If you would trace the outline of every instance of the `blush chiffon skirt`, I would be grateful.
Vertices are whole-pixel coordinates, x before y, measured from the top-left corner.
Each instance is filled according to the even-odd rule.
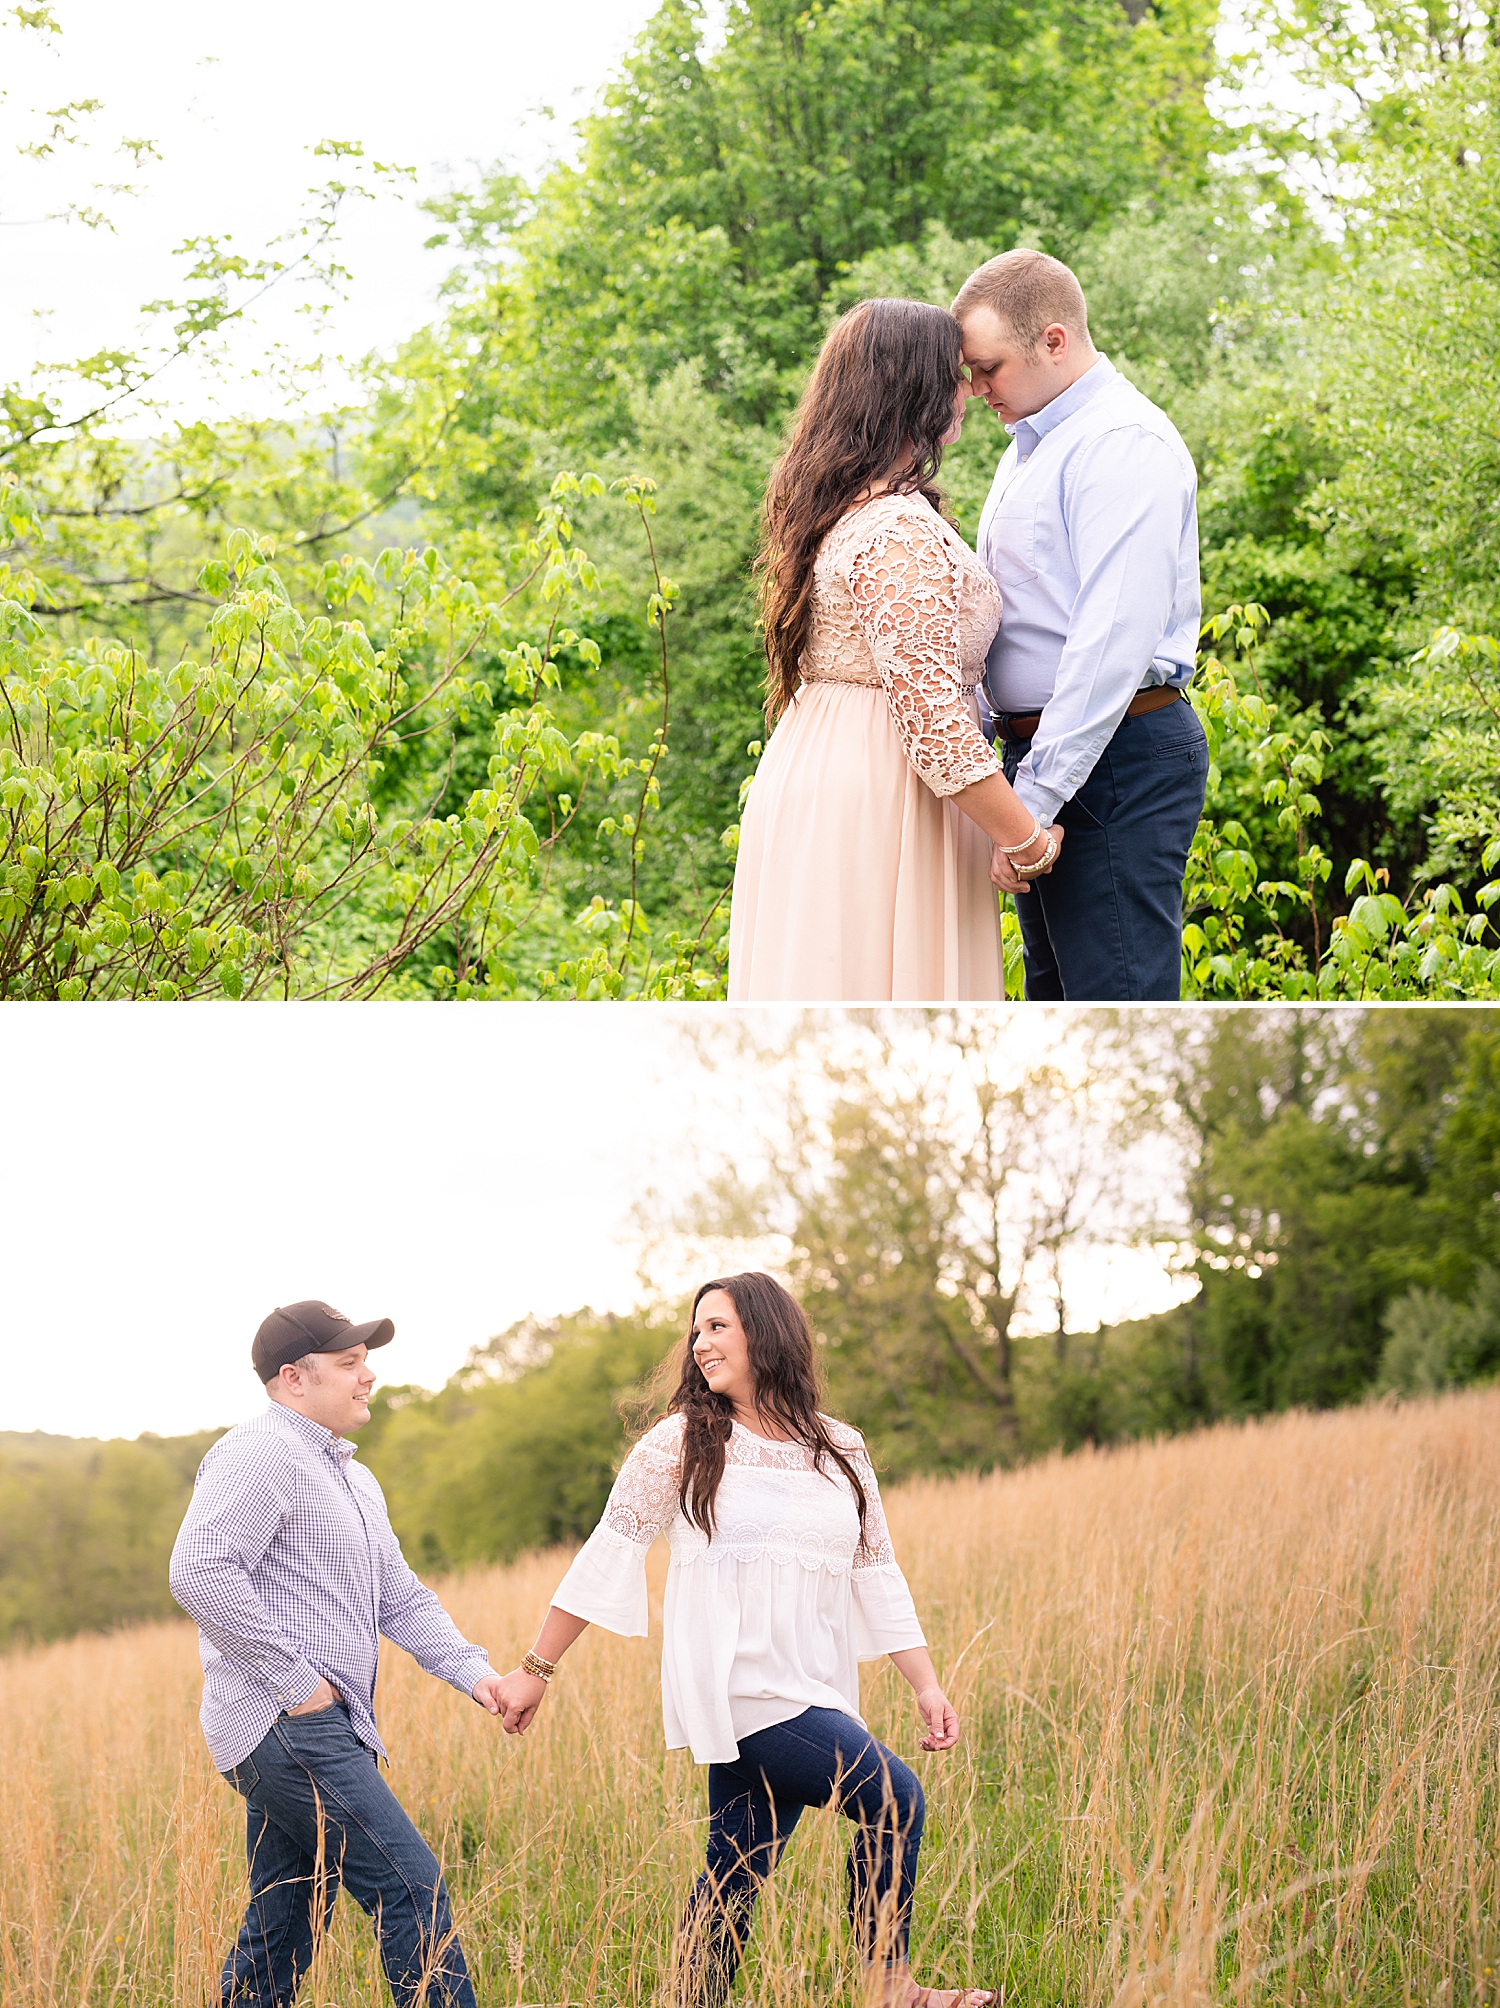
[[[745,803],[733,888],[728,995],[732,1001],[886,1001],[999,1000],[1005,995],[999,905],[989,878],[991,846],[984,834],[956,805],[933,794],[905,757],[881,687],[828,681],[804,685],[771,736]]]

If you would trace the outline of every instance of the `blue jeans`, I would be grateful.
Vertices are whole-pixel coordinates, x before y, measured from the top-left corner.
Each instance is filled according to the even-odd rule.
[[[385,1973],[399,2008],[475,2008],[475,1997],[453,1926],[439,1863],[379,1773],[374,1754],[357,1739],[341,1702],[306,1716],[282,1715],[251,1755],[224,1775],[247,1802],[247,1843],[251,1896],[245,1920],[222,1973],[221,2002],[283,2008],[294,1999],[342,1883],[374,1921]]]
[[[1182,886],[1189,852],[1203,807],[1208,767],[1207,740],[1191,704],[1184,700],[1121,722],[1088,778],[1058,815],[1066,835],[1057,865],[1015,901],[1021,927],[1026,973],[1026,997],[1031,1000],[1176,1001],[1181,995]],[[1013,781],[1031,740],[1003,739],[999,747],[1006,779]]]
[[[846,1865],[849,1918],[867,1961],[883,1950],[888,1963],[906,1960],[911,1902],[926,1807],[919,1779],[851,1717],[837,1710],[811,1708],[791,1720],[740,1739],[738,1761],[708,1767],[710,1821],[706,1868],[693,1889],[680,1934],[685,1999],[721,2008],[737,1972],[760,1886],[774,1868],[804,1808],[833,1803],[858,1826]]]

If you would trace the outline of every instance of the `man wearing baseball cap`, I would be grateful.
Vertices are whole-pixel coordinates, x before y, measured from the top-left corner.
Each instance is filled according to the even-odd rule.
[[[323,1301],[306,1301],[275,1309],[255,1334],[251,1360],[271,1398],[266,1413],[229,1431],[204,1458],[171,1561],[171,1592],[199,1625],[205,1683],[201,1719],[215,1765],[246,1801],[251,1903],[222,1977],[222,2002],[286,2008],[307,1971],[342,1882],[375,1922],[384,1970],[400,2008],[476,2008],[438,1862],[379,1773],[382,1748],[373,1713],[380,1634],[393,1639],[426,1669],[496,1713],[498,1680],[484,1650],[467,1642],[402,1557],[377,1480],[357,1464],[348,1434],[367,1422],[375,1377],[367,1356],[395,1336],[388,1318],[356,1325]]]

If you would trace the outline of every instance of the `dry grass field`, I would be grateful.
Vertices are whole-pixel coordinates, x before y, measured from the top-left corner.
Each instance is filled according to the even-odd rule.
[[[918,1766],[930,1796],[914,1950],[923,1977],[1003,1985],[1007,2004],[1492,2003],[1500,1961],[1500,1552],[1500,1390],[1424,1404],[1305,1416],[1036,1466],[1007,1476],[911,1484],[888,1499],[893,1531],[967,1736],[950,1758],[916,1755],[913,1711],[889,1666],[867,1674],[871,1726]],[[485,1715],[390,1650],[378,1699],[396,1787],[446,1862],[482,2003],[643,2004],[661,1995],[664,1949],[702,1840],[702,1778],[685,1756],[662,1751],[655,1646],[589,1633],[571,1656],[534,1732],[506,1740]],[[195,1636],[185,1623],[89,1638],[0,1660],[0,1996],[7,2008],[211,2002],[242,1899],[242,1814],[198,1738]],[[767,1899],[737,1999],[771,2008],[804,2008],[854,1998],[841,1907],[839,1821],[807,1818]],[[451,1579],[442,1589],[460,1624],[506,1665],[530,1639],[563,1560],[554,1555]],[[385,1999],[368,1924],[346,1899],[303,2000],[328,2008]]]

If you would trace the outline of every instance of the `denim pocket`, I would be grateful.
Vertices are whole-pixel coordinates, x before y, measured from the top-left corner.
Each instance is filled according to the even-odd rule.
[[[248,1758],[221,1774],[232,1788],[247,1798],[255,1789],[259,1782],[259,1774],[253,1763]]]

